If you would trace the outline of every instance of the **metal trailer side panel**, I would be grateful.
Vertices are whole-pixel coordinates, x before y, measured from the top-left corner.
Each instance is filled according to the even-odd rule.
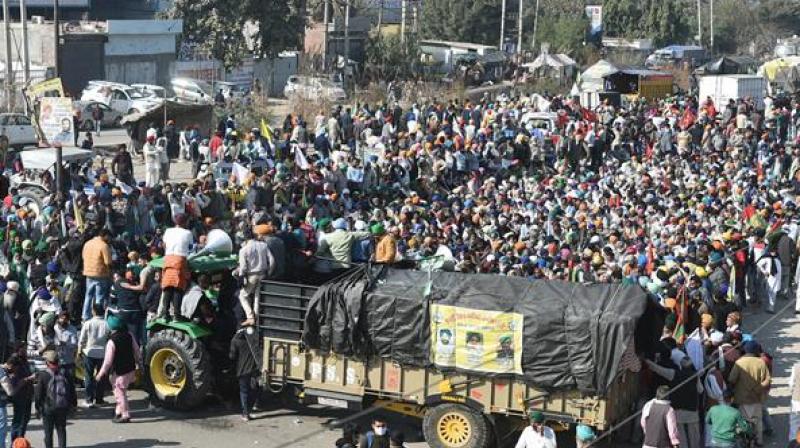
[[[295,384],[318,394],[326,394],[350,401],[363,401],[364,397],[393,400],[422,405],[445,401],[467,403],[488,413],[510,416],[523,416],[528,406],[541,410],[553,419],[571,423],[581,422],[603,430],[628,415],[638,395],[638,383],[634,374],[621,374],[609,391],[608,398],[583,395],[576,390],[547,392],[530,386],[523,382],[506,379],[443,373],[434,369],[406,368],[377,357],[365,363],[334,355],[327,355],[314,351],[300,352],[298,342],[264,337],[265,375],[271,385]]]

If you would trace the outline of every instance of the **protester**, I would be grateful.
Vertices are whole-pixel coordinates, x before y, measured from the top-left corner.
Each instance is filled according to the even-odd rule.
[[[68,413],[76,405],[76,395],[72,379],[61,370],[58,363],[58,356],[56,352],[51,350],[44,353],[44,358],[46,362],[46,369],[39,371],[36,375],[34,391],[36,409],[42,420],[44,435],[45,448],[53,448],[53,431],[57,433],[59,448],[67,448],[67,433],[66,429]]]
[[[105,350],[110,332],[106,321],[103,316],[104,312],[102,306],[95,304],[92,308],[92,318],[82,324],[78,345],[79,349],[83,355],[84,367],[85,396],[84,407],[91,408],[104,402],[103,382],[96,381],[95,377],[101,369],[105,356]]]
[[[236,333],[231,341],[229,357],[235,363],[238,380],[242,417],[244,421],[252,420],[251,410],[257,398],[257,377],[261,370],[261,352],[259,348],[258,336],[255,327],[251,324],[243,324],[241,328]]]
[[[641,425],[644,432],[644,439],[643,448],[662,448],[669,447],[676,448],[682,446],[675,413],[668,398],[669,390],[669,386],[660,386],[656,394],[656,398],[652,399],[645,404],[642,410]]]
[[[759,344],[754,341],[743,342],[744,355],[736,361],[728,377],[728,382],[733,388],[734,400],[743,416],[753,427],[757,444],[763,445],[763,434],[762,405],[766,397],[766,392],[771,383],[771,378],[766,363],[759,357],[761,350]]]
[[[108,327],[111,332],[106,345],[103,364],[95,377],[95,381],[101,382],[107,375],[111,374],[111,382],[116,402],[115,412],[113,420],[114,423],[130,423],[130,416],[127,392],[128,386],[134,381],[136,370],[140,370],[141,356],[140,350],[138,345],[122,320],[112,315],[107,318]]]
[[[732,406],[733,392],[727,389],[723,394],[723,401],[711,407],[706,414],[706,422],[708,423],[711,433],[711,444],[706,446],[717,448],[736,448],[738,435],[749,433],[750,429],[748,424],[742,416],[741,412]]]
[[[544,414],[539,411],[531,411],[528,416],[530,420],[530,425],[524,428],[514,448],[556,448],[557,446],[555,434],[553,430],[544,424],[545,420]]]
[[[359,444],[359,448],[390,448],[390,437],[389,435],[390,431],[386,419],[379,416],[372,419],[371,429],[362,436]]]
[[[104,308],[107,304],[108,296],[111,285],[111,276],[112,260],[111,251],[109,245],[111,241],[111,235],[109,231],[105,229],[101,229],[96,236],[84,244],[82,257],[83,263],[83,274],[86,278],[86,294],[83,306],[82,319],[85,321],[91,318],[90,310],[93,304],[102,304]]]

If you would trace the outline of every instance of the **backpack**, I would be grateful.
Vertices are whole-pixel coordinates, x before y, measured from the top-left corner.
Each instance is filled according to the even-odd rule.
[[[52,374],[47,386],[45,404],[45,410],[49,412],[65,410],[69,409],[71,405],[71,401],[69,395],[69,386],[66,377],[61,369]]]

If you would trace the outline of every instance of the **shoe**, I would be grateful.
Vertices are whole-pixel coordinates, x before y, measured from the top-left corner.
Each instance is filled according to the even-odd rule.
[[[125,423],[129,423],[130,421],[130,417],[115,416],[115,417],[113,420],[114,423],[124,424]]]
[[[243,420],[241,421],[247,422],[252,420],[252,416],[249,414],[242,414],[241,419]]]
[[[775,310],[774,309],[770,307],[765,310],[768,314],[775,314]]]
[[[93,403],[97,406],[103,406],[109,404],[103,399],[98,399]]]
[[[83,405],[83,407],[88,409],[92,409],[96,408],[96,407],[95,403],[89,400],[84,400]]]

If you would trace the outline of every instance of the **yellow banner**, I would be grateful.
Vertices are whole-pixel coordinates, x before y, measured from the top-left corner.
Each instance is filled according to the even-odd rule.
[[[32,99],[32,100],[46,96],[52,97],[53,96],[63,97],[65,96],[62,82],[60,78],[52,78],[29,86],[26,90],[28,97]]]
[[[431,308],[431,356],[433,364],[441,368],[455,368],[479,372],[502,374],[522,374],[521,362],[523,329],[523,314],[481,310],[445,305],[433,304]]]

